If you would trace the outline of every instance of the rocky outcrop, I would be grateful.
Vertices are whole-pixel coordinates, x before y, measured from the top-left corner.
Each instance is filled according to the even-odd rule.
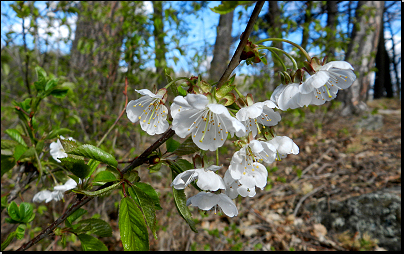
[[[377,245],[391,251],[401,251],[401,187],[393,189],[388,189],[351,198],[344,201],[330,201],[328,205],[327,201],[322,201],[316,204],[309,204],[307,209],[313,211],[316,220],[327,228],[327,230],[332,232],[341,233],[348,230],[354,233],[358,232],[362,235],[366,232],[373,238],[379,240]]]

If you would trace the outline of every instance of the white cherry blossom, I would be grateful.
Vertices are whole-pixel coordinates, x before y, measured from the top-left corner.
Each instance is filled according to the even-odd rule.
[[[52,142],[50,145],[50,154],[53,158],[56,161],[60,163],[61,161],[57,158],[64,158],[68,157],[68,156],[63,147],[60,140],[59,139],[55,142]],[[75,141],[72,137],[69,137],[68,140]],[[62,136],[60,136],[60,139],[64,140],[65,138]]]
[[[274,112],[273,108],[278,108],[273,101],[267,100],[268,101],[253,103],[255,104],[240,109],[236,114],[236,118],[246,127],[247,132],[252,132],[254,138],[260,131],[258,124],[259,123],[263,125],[263,129],[266,126],[273,126],[277,124],[281,120],[281,116],[278,112]]]
[[[282,85],[282,84],[277,87],[271,97],[270,100],[276,103],[276,104],[281,110],[285,111],[290,108],[291,109],[293,109],[301,107],[310,105],[312,101],[312,95],[310,94],[302,94],[299,89],[299,87],[300,87],[298,83],[293,83],[286,85]]]
[[[215,214],[217,208],[220,207],[221,209],[227,216],[232,217],[237,216],[238,212],[238,210],[235,204],[227,195],[222,193],[218,194],[216,194],[208,192],[199,192],[198,194],[188,199],[186,203],[187,207],[188,205],[197,206],[199,209],[204,210],[211,210],[214,206],[215,210]]]
[[[232,199],[236,198],[239,195],[246,197],[248,196],[251,197],[255,196],[256,193],[255,188],[255,183],[253,186],[249,187],[240,183],[240,181],[238,180],[233,179],[231,175],[230,170],[227,170],[224,177],[224,180],[226,188],[225,194],[231,198]]]
[[[162,134],[168,129],[169,125],[167,121],[167,117],[168,111],[167,107],[163,103],[163,98],[166,93],[166,89],[162,88],[155,94],[147,89],[135,90],[139,93],[144,96],[136,100],[132,100],[127,104],[126,110],[127,116],[131,122],[135,123],[139,120],[142,130],[146,131],[149,135]]]
[[[293,141],[293,140],[286,136],[276,136],[271,140],[266,143],[273,145],[275,148],[279,157],[279,158],[276,158],[276,160],[280,160],[280,158],[285,158],[288,154],[295,154],[295,155],[299,153],[299,148]]]
[[[320,105],[326,102],[335,98],[338,90],[346,89],[350,87],[356,79],[356,76],[351,65],[345,61],[333,61],[315,69],[315,73],[306,80],[299,88],[300,94],[310,94],[313,96],[312,100],[310,104]]]
[[[191,133],[193,141],[200,149],[214,151],[223,145],[229,133],[233,136],[235,134],[239,137],[246,136],[246,131],[245,126],[235,118],[231,116],[226,107],[220,104],[210,103],[208,99],[205,95],[197,94],[189,94],[185,97],[177,96],[171,106],[171,114],[173,118],[172,128],[179,137],[184,138]]]
[[[223,180],[219,175],[213,172],[221,168],[221,166],[213,165],[205,169],[203,168],[187,170],[177,175],[171,184],[176,189],[183,189],[187,186],[193,181],[197,179],[198,181],[196,182],[197,186],[203,190],[216,191],[219,189],[226,189]]]
[[[65,184],[56,186],[54,187],[54,191],[45,190],[41,191],[34,195],[33,200],[33,202],[41,202],[45,201],[47,203],[53,200],[56,201],[60,201],[63,197],[63,193],[69,190],[73,189],[77,187],[77,183],[72,179],[69,179]],[[81,184],[81,180],[80,178],[80,182]]]

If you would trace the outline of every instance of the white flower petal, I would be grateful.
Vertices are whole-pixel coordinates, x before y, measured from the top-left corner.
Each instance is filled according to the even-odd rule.
[[[197,171],[196,173],[194,168],[190,170],[187,170],[177,175],[171,184],[171,186],[175,186],[173,187],[178,190],[183,189],[191,183],[198,175]]]
[[[35,194],[32,200],[34,202],[42,202],[49,199],[50,198],[52,198],[52,195],[50,191],[48,190],[45,190],[41,191]]]
[[[346,89],[350,87],[356,79],[356,76],[353,70],[343,70],[332,68],[329,71],[330,77],[329,84],[329,88],[335,85],[336,86],[340,89]]]
[[[221,193],[217,195],[219,196],[219,198],[218,205],[227,216],[232,217],[237,216],[238,212],[238,210],[236,206],[232,200],[226,195],[222,193]]]
[[[201,94],[188,94],[185,98],[191,107],[202,110],[206,108],[206,106],[209,102],[206,96],[205,96]]]
[[[64,158],[68,157],[68,156],[63,147],[60,140],[58,139],[57,141],[50,144],[50,155],[52,156],[54,160],[60,163],[61,161],[57,158]]]
[[[329,70],[331,68],[345,69],[350,70],[354,70],[354,69],[351,64],[345,61],[331,61],[320,68],[320,70]]]
[[[141,89],[139,90],[135,89],[135,91],[142,95],[151,97],[152,98],[157,98],[161,99],[163,96],[158,94],[154,94],[154,93],[147,89]]]
[[[212,171],[209,170],[205,171],[205,169],[195,169],[198,170],[198,177],[197,186],[203,190],[216,191],[219,189],[226,189],[225,185],[222,178],[217,174]]]

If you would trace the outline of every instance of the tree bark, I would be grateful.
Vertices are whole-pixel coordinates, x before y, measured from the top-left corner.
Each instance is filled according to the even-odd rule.
[[[120,13],[122,6],[120,2],[99,1],[91,1],[87,2],[80,2],[78,18],[76,25],[75,39],[73,40],[71,52],[69,77],[75,82],[80,84],[79,91],[83,94],[80,98],[85,103],[92,105],[94,113],[102,107],[104,115],[110,115],[116,107],[113,105],[116,105],[110,89],[113,85],[117,78],[121,47],[123,42],[123,38],[122,27],[124,18]],[[80,111],[80,116],[83,121],[84,131],[87,134],[97,134],[101,124],[100,118],[88,113],[87,111]]]
[[[337,21],[338,8],[337,1],[327,1],[326,5],[327,13],[327,26],[326,26],[328,29],[326,39],[327,42],[325,51],[327,56],[329,60],[333,59],[335,55],[335,47],[331,42],[335,41],[336,29],[337,24],[338,20]]]
[[[213,55],[209,72],[209,80],[213,82],[218,82],[226,68],[226,66],[229,60],[230,47],[232,42],[232,38],[231,36],[234,11],[232,11],[224,15],[220,15],[219,22],[217,29],[217,35]]]
[[[306,4],[306,8],[304,16],[304,20],[302,32],[302,38],[301,47],[307,51],[308,42],[309,38],[309,28],[312,21],[312,17],[311,13],[312,9],[312,1],[307,1]],[[302,53],[301,56],[301,62],[302,62],[307,59],[305,57]]]
[[[381,31],[379,35],[379,39],[377,52],[376,57],[376,66],[377,70],[375,79],[374,88],[374,93],[373,98],[376,99],[384,97],[392,98],[393,94],[391,78],[390,73],[390,59],[385,46],[384,30],[383,21],[383,14],[381,17],[382,26]],[[386,95],[383,93],[386,92]]]
[[[359,1],[358,4],[355,15],[354,26],[352,33],[351,40],[344,60],[347,61],[354,67],[357,78],[350,88],[340,91],[337,98],[344,103],[343,104],[341,114],[344,115],[358,114],[367,109],[366,101],[369,88],[370,85],[371,69],[374,66],[376,53],[379,39],[379,34],[381,30],[381,15],[383,15],[383,10],[384,2],[372,1]]]
[[[81,4],[76,27],[75,38],[72,44],[71,57],[70,63],[71,69],[76,77],[84,77],[88,80],[95,80],[101,93],[107,93],[107,87],[113,84],[117,77],[117,70],[119,61],[120,49],[122,44],[123,36],[120,32],[122,27],[123,17],[116,14],[118,9],[121,8],[120,2],[100,1],[102,2],[89,1],[86,5]],[[82,51],[77,47],[83,45],[78,45],[81,39],[83,44],[90,43],[91,46],[87,52]],[[94,19],[93,14],[98,12],[106,12],[106,17],[104,17]]]
[[[154,28],[153,32],[155,43],[155,63],[157,78],[157,88],[163,88],[166,84],[166,80],[164,70],[167,66],[165,53],[167,52],[164,41],[165,34],[164,31],[164,23],[163,8],[162,1],[153,1],[153,7],[154,13],[153,20]]]

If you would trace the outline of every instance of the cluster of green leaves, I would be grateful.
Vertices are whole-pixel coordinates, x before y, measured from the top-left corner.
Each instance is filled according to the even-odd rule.
[[[35,218],[35,214],[33,212],[33,206],[29,203],[23,202],[18,206],[13,200],[7,207],[8,216],[10,216],[4,220],[8,223],[15,224],[19,224],[15,231],[11,232],[7,237],[5,241],[1,245],[1,251],[3,251],[11,242],[15,237],[19,240],[24,238],[26,228],[27,228],[26,224],[30,222]]]
[[[36,95],[26,99],[22,102],[14,101],[14,111],[18,116],[20,123],[16,128],[8,128],[5,132],[12,140],[1,140],[1,174],[2,176],[16,165],[17,162],[21,163],[28,162],[34,163],[35,168],[39,170],[40,176],[42,172],[41,162],[39,158],[43,151],[46,140],[53,139],[59,135],[71,133],[71,130],[64,128],[56,128],[46,133],[42,125],[41,127],[36,118],[36,114],[38,113],[40,104],[46,97],[51,96],[58,98],[63,98],[71,88],[68,84],[57,78],[47,76],[46,72],[42,68],[38,67],[36,69],[38,80],[34,83],[36,90]],[[42,138],[37,138],[38,135]]]

